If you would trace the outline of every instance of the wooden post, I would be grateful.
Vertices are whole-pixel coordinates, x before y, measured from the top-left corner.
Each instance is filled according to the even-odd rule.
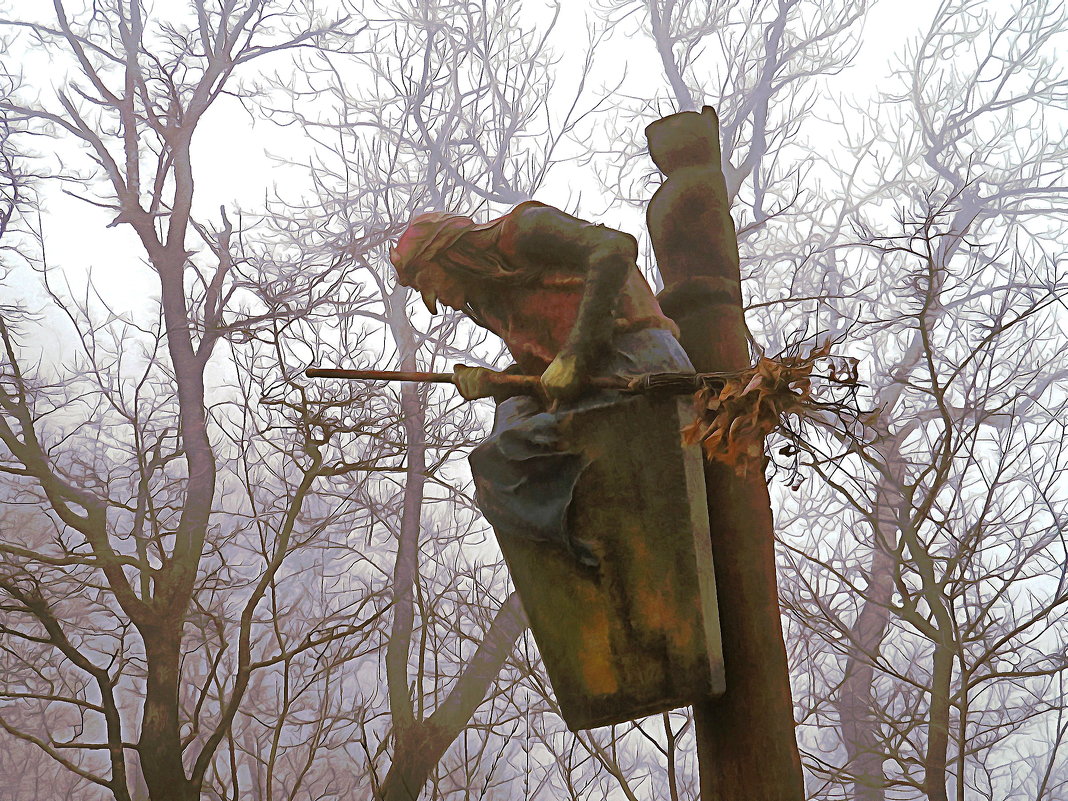
[[[759,472],[742,478],[723,464],[705,464],[705,476],[726,677],[726,691],[721,697],[694,704],[702,799],[706,801],[804,801],[803,777],[795,738],[791,692],[777,596],[773,523],[766,480]],[[660,297],[662,308],[681,328],[681,342],[699,372],[737,370],[749,366],[747,331],[742,310],[737,242],[720,161],[718,119],[712,107],[699,112],[682,112],[654,122],[646,129],[651,157],[668,178],[651,200],[647,211],[648,227],[665,288]]]

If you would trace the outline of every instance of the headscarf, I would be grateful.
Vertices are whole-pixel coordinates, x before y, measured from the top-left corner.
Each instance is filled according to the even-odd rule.
[[[501,228],[521,211],[529,207],[545,205],[534,201],[526,201],[498,219],[480,225],[467,216],[438,212],[423,213],[414,218],[390,252],[390,259],[396,270],[400,283],[405,286],[414,286],[417,278],[422,271],[432,264],[437,256],[450,248],[464,235],[470,232]],[[506,263],[505,256],[496,248],[469,249],[457,248],[449,252],[448,271],[454,280],[461,281],[465,278],[522,280],[531,278],[520,265]]]
[[[405,286],[413,286],[418,273],[441,252],[453,244],[460,236],[476,227],[474,221],[466,216],[437,212],[430,212],[415,217],[390,252],[390,260],[394,266],[400,283]]]

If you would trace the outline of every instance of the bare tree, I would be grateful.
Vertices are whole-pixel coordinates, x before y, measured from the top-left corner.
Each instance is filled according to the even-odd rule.
[[[898,85],[867,111],[844,105],[837,128],[811,114],[825,78],[846,67],[855,50],[867,2],[602,3],[617,31],[638,24],[655,44],[668,94],[624,107],[601,147],[586,85],[595,63],[588,57],[567,92],[551,50],[557,7],[538,15],[512,1],[349,4],[359,25],[321,17],[299,2],[190,3],[186,12],[161,21],[134,0],[112,0],[75,13],[56,1],[52,21],[7,20],[7,30],[48,51],[67,85],[11,88],[0,102],[0,256],[17,281],[35,273],[48,308],[5,292],[0,311],[0,717],[6,745],[0,771],[20,762],[16,797],[217,798],[452,797],[695,798],[694,721],[682,712],[578,736],[563,730],[516,599],[471,499],[461,458],[488,415],[442,390],[313,384],[301,376],[307,363],[434,369],[458,360],[497,365],[501,347],[455,315],[426,317],[391,277],[385,249],[414,213],[433,208],[486,216],[538,195],[591,219],[618,202],[644,203],[650,191],[641,128],[664,111],[714,105],[721,114],[726,178],[740,237],[749,326],[759,343],[839,339],[838,350],[859,360],[873,413],[851,425],[787,432],[772,444],[775,498],[781,532],[780,567],[800,736],[813,798],[1055,799],[1064,794],[1064,519],[1063,281],[1056,243],[1064,236],[1065,144],[1058,116],[1066,88],[1050,55],[1065,22],[1053,3],[1023,2],[1011,16],[976,0],[945,1],[901,68]],[[282,192],[270,214],[199,209],[201,121],[235,99],[307,134],[310,192]],[[93,204],[85,209],[145,263],[115,261],[158,296],[130,306],[53,255],[62,224],[35,210],[26,180],[29,169]],[[558,165],[607,151],[624,182],[590,201],[544,196]],[[63,361],[42,335],[39,315],[73,333],[79,352]],[[56,157],[15,158],[49,133]],[[236,83],[273,69],[276,82]],[[825,145],[830,129],[846,137],[841,149]]]
[[[850,296],[797,307],[829,321],[854,320],[843,346],[864,357],[875,412],[860,429],[828,439],[812,463],[837,496],[816,487],[786,532],[791,568],[804,578],[787,592],[811,671],[804,720],[837,723],[837,743],[823,736],[810,744],[810,765],[827,779],[819,797],[1040,798],[1054,797],[1063,767],[1058,730],[1064,699],[1058,688],[1065,662],[1056,647],[1064,603],[1063,498],[1051,489],[1060,478],[1064,442],[1058,386],[1066,376],[1056,315],[1065,288],[1049,243],[1063,227],[1065,139],[1045,132],[1019,145],[1021,120],[1037,126],[1063,99],[1066,86],[1046,54],[1064,28],[1062,12],[1047,4],[1029,4],[1010,18],[995,17],[982,3],[944,3],[899,72],[901,94],[886,94],[848,138],[853,161],[839,160],[846,201],[829,221],[824,241],[843,243],[810,255],[807,269],[821,269]],[[1002,752],[1047,726],[1038,754],[997,774]],[[848,520],[853,534],[843,537],[841,520]]]
[[[214,378],[208,364],[223,350],[277,330],[295,310],[273,307],[249,281],[240,225],[232,224],[224,210],[214,227],[194,215],[195,131],[249,63],[341,36],[344,25],[289,2],[192,3],[181,20],[157,20],[136,0],[120,0],[73,15],[57,0],[52,21],[7,21],[8,28],[31,37],[71,71],[69,81],[36,104],[8,95],[0,105],[7,123],[77,142],[88,169],[70,187],[134,234],[160,293],[154,308],[117,309],[92,289],[78,301],[61,287],[42,248],[34,257],[45,287],[77,336],[81,351],[68,372],[54,376],[31,363],[25,313],[6,308],[0,326],[0,455],[6,504],[24,510],[18,537],[9,528],[1,547],[7,659],[3,729],[117,798],[197,799],[214,781],[240,795],[232,726],[257,671],[283,673],[310,659],[312,673],[324,682],[376,615],[371,594],[357,606],[331,598],[283,609],[298,553],[352,511],[315,497],[316,482],[365,467],[338,459],[332,441],[376,434],[374,419],[352,425],[317,406],[300,405],[297,421],[273,426],[253,404],[255,371],[233,363],[236,392]]]
[[[428,320],[412,307],[412,293],[394,281],[385,246],[415,214],[427,209],[474,213],[488,205],[499,210],[529,199],[561,156],[567,137],[584,115],[582,74],[565,104],[547,102],[555,63],[546,43],[557,22],[551,9],[543,25],[523,24],[518,3],[502,1],[479,6],[437,2],[377,4],[364,51],[352,56],[313,54],[302,66],[306,83],[291,88],[294,105],[278,112],[298,114],[308,135],[319,145],[314,177],[321,201],[296,216],[287,202],[283,227],[297,234],[300,249],[310,253],[344,254],[350,267],[345,287],[353,287],[347,305],[338,309],[337,331],[324,338],[338,343],[369,335],[382,345],[374,353],[359,355],[403,370],[438,369],[446,359],[496,363],[503,349],[453,312]],[[384,656],[389,728],[380,732],[376,754],[390,750],[387,769],[376,768],[375,790],[382,799],[416,799],[428,781],[438,793],[493,781],[500,754],[512,746],[489,724],[474,722],[476,714],[526,626],[518,597],[507,589],[496,548],[476,548],[477,557],[463,557],[461,549],[486,536],[485,524],[474,516],[469,486],[455,462],[485,423],[485,407],[463,405],[453,394],[406,384],[397,391],[396,408],[403,448],[403,475],[391,480],[376,524],[395,543],[389,571],[392,597],[390,630]],[[351,349],[326,347],[320,330],[316,358],[322,363],[354,362]],[[472,722],[477,728],[464,734],[465,754],[476,736],[478,757],[457,762],[446,754]],[[306,107],[304,97],[329,95],[327,107]]]

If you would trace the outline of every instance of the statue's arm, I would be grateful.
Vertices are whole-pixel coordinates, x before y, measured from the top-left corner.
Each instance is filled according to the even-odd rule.
[[[613,332],[613,309],[631,268],[637,263],[637,241],[629,234],[583,221],[552,207],[538,206],[527,210],[517,219],[511,245],[528,263],[551,263],[570,266],[585,276],[585,284],[577,318],[561,352],[543,376],[547,391],[557,397],[573,396],[581,387],[582,382],[610,344]]]

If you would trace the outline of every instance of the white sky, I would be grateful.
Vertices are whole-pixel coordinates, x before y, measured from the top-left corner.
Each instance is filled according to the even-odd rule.
[[[219,206],[260,211],[266,196],[290,191],[290,181],[300,184],[300,177],[279,169],[268,154],[289,154],[304,149],[299,131],[294,127],[282,129],[262,121],[254,125],[235,102],[223,100],[205,117],[194,141],[198,209],[208,220],[217,220]],[[108,216],[52,187],[44,192],[49,263],[64,269],[78,285],[87,271],[91,271],[98,286],[114,301],[138,306],[138,299],[155,292],[151,273],[138,267],[144,255],[128,227],[104,229]],[[881,0],[871,9],[862,40],[862,48],[854,65],[828,82],[830,89],[861,101],[870,96],[890,71],[890,59],[933,16],[934,6],[929,0]],[[602,80],[613,80],[625,66],[628,78],[621,91],[635,96],[663,90],[662,68],[650,38],[642,36],[629,38],[617,34],[602,46],[596,69]],[[594,3],[564,0],[561,20],[551,46],[565,58],[559,67],[559,91],[568,93],[569,66],[583,56],[588,40],[586,20]],[[63,77],[45,54],[32,48],[20,56],[28,86],[45,92]],[[51,18],[51,4],[38,0],[0,0],[0,7],[12,18]],[[545,187],[547,202],[566,202],[566,196],[551,196],[568,190],[599,194],[601,190],[591,182],[589,187],[574,185],[572,172]],[[44,302],[32,276],[22,275],[18,281],[7,285]],[[188,7],[186,0],[157,0],[149,4],[159,12]],[[549,3],[530,2],[531,16],[545,17]],[[37,139],[37,148],[47,150],[51,142]],[[829,95],[824,102],[837,105],[837,100]]]

